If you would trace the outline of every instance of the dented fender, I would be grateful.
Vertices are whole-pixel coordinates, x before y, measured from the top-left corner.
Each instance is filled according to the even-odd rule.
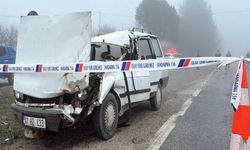
[[[98,98],[99,99],[99,103],[102,104],[103,101],[107,95],[109,93],[115,82],[115,77],[120,73],[118,72],[106,72],[108,73],[104,73],[100,87],[100,90]]]

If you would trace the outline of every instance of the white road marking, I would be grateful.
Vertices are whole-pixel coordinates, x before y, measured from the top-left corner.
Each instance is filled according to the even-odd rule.
[[[164,142],[173,129],[175,128],[177,119],[179,116],[183,116],[188,108],[189,108],[192,103],[192,98],[189,98],[182,106],[181,110],[177,113],[172,115],[155,134],[155,138],[151,144],[147,149],[150,150],[158,150],[160,147]]]
[[[194,97],[198,96],[201,91],[201,88],[196,90],[195,91],[192,95]]]
[[[191,98],[187,99],[183,105],[178,113],[172,115],[162,126],[156,133],[150,145],[147,149],[148,150],[158,150],[167,138],[171,132],[175,127],[176,126],[176,122],[179,116],[183,116],[190,106],[191,106],[192,102],[193,97],[197,97],[195,96],[198,96],[202,89],[207,83],[211,77],[214,72],[214,71],[210,73],[207,78],[201,85],[199,88],[200,89],[195,90],[193,94],[191,95],[194,96]]]

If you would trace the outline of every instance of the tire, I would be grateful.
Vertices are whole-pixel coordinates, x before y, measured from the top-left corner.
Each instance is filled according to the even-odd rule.
[[[98,137],[104,140],[107,140],[113,137],[116,131],[118,122],[118,104],[115,96],[111,93],[109,93],[104,100],[101,106],[95,108],[93,115],[93,119],[94,125],[95,130]]]
[[[161,84],[158,84],[158,86],[157,90],[152,98],[150,98],[150,102],[151,108],[153,111],[158,111],[160,109],[162,101],[162,88]]]
[[[13,85],[14,78],[14,74],[10,74],[8,77],[8,81],[9,85]]]

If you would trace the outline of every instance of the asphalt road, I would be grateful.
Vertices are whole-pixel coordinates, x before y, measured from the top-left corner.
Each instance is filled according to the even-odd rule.
[[[211,150],[225,150],[229,148],[230,137],[231,131],[231,125],[232,109],[230,103],[231,90],[232,86],[233,79],[235,72],[236,68],[228,71],[223,70],[214,72],[207,83],[202,89],[199,95],[192,99],[193,103],[182,117],[177,119],[176,126],[165,141],[161,147],[160,150]]]
[[[151,111],[149,102],[145,102],[140,104],[133,109],[133,115],[130,121],[130,126],[119,128],[117,132],[113,138],[107,141],[98,140],[94,133],[91,121],[80,124],[76,127],[67,129],[57,133],[47,133],[42,139],[36,140],[30,140],[23,138],[16,139],[13,144],[2,147],[5,149],[23,149],[27,150],[32,149],[114,149],[155,149],[153,148],[167,149],[227,149],[229,142],[230,129],[231,121],[230,94],[234,74],[236,68],[227,71],[223,69],[217,71],[214,66],[198,69],[187,69],[176,71],[171,71],[168,87],[164,90],[163,95],[164,102],[160,111]],[[185,109],[184,111],[183,106],[190,106]],[[172,123],[168,129],[169,121]]]

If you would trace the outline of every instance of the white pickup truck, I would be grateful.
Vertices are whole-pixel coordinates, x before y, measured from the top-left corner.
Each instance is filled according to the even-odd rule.
[[[17,116],[17,121],[24,125],[30,134],[36,131],[58,131],[63,128],[75,125],[79,120],[79,118],[85,118],[92,114],[94,127],[98,136],[102,139],[106,140],[112,138],[115,133],[120,118],[131,113],[129,113],[133,104],[144,101],[149,101],[151,106],[152,110],[159,110],[162,102],[162,89],[166,87],[168,80],[168,71],[136,71],[132,72],[117,72],[95,73],[51,73],[31,74],[25,73],[15,74],[14,81],[14,93],[16,98],[15,102],[11,105]],[[153,60],[160,59],[165,59],[158,40],[155,35],[132,31],[121,31],[95,37],[90,40],[90,13],[76,13],[60,17],[53,17],[35,16],[22,18],[19,34],[16,62],[21,64],[38,63],[82,63],[90,61],[105,61],[142,60],[149,59]],[[125,68],[129,66],[123,64]],[[30,137],[26,131],[26,136]]]

